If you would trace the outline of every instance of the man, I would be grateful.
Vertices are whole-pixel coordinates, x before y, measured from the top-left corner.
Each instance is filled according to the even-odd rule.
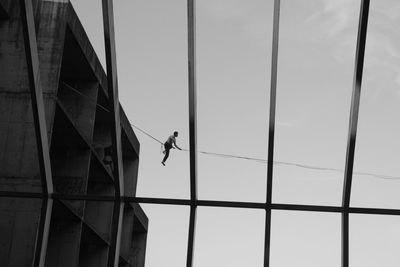
[[[169,153],[170,149],[175,148],[173,149],[178,148],[179,150],[183,150],[177,146],[176,141],[176,137],[178,137],[178,132],[176,131],[174,131],[173,135],[169,136],[169,137],[167,140],[164,144],[165,151],[162,152],[165,154],[165,155],[162,162],[161,162],[165,167],[165,163],[168,157],[169,157]]]

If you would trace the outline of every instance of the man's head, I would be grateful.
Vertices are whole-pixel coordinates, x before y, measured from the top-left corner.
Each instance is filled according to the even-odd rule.
[[[177,137],[178,137],[178,132],[176,131],[174,131],[174,136]]]

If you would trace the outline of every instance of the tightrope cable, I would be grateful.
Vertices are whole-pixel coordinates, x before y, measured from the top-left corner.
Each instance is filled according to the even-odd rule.
[[[130,124],[131,126],[135,128],[141,132],[155,141],[162,145],[163,143],[163,142],[153,136],[149,134],[145,131],[135,125],[131,123]]]
[[[251,161],[264,164],[267,164],[268,161],[265,159],[236,155],[219,153],[197,150],[197,153],[212,156],[224,158],[238,159]],[[339,172],[342,173],[345,171],[341,169],[325,167],[309,165],[291,162],[277,161],[272,162],[276,165],[282,165],[314,170],[323,171]],[[400,176],[395,176],[378,174],[366,172],[353,172],[353,175],[359,175],[368,176],[381,179],[392,180],[400,180]],[[64,82],[62,82],[65,87],[91,102],[106,112],[110,112],[107,108],[103,106],[98,103],[71,86]],[[142,133],[161,145],[162,150],[163,142],[159,139],[150,134],[146,131],[131,123],[129,124]],[[182,149],[182,151],[190,152],[188,149]]]
[[[325,167],[309,165],[291,162],[279,161],[272,162],[276,165],[281,165],[301,168],[322,171],[327,171],[343,173],[345,171],[342,169]],[[219,157],[224,158],[229,158],[245,160],[256,162],[264,164],[267,164],[268,161],[265,159],[250,157],[236,155],[219,153],[197,150],[197,153],[207,155]],[[355,171],[352,175],[357,175],[368,176],[381,179],[392,180],[400,180],[400,176],[394,176],[378,174],[366,172],[359,172]],[[161,144],[163,143],[153,136],[144,131],[133,124],[130,124],[134,127],[154,140]],[[188,152],[191,150],[186,149],[181,150]]]

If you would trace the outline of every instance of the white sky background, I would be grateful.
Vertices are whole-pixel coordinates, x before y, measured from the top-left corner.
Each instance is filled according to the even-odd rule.
[[[340,169],[344,168],[360,0],[281,0],[281,9],[275,147],[275,160]],[[197,0],[198,150],[260,158],[266,158],[267,153],[273,0]],[[179,130],[178,145],[188,149],[187,37],[186,0],[119,0],[114,2],[119,88],[120,100],[130,121],[163,141],[175,130]],[[371,0],[370,13],[355,160],[355,170],[395,176],[400,176],[400,125],[400,37],[398,29],[400,22],[400,3],[395,0]],[[264,213],[256,210],[199,208],[197,225],[194,267],[226,266],[263,266]],[[313,266],[340,267],[340,216],[335,214],[273,211],[271,267]],[[198,155],[199,199],[209,199],[265,202],[266,166],[260,163]],[[389,216],[370,216],[352,215],[350,219],[350,266],[400,266],[400,257],[396,250],[400,242],[400,221]],[[189,153],[173,150],[165,168],[161,164],[160,145],[135,130],[141,144],[138,196],[155,197],[189,198]],[[171,266],[185,266],[189,212],[187,207],[142,205],[150,220],[146,263],[148,267]],[[343,185],[343,173],[318,171],[280,165],[274,165],[273,201],[281,203],[299,203],[325,205],[340,205]],[[352,206],[400,208],[400,181],[355,175],[352,190]],[[72,0],[73,4],[100,59],[104,64],[104,47],[100,0]]]

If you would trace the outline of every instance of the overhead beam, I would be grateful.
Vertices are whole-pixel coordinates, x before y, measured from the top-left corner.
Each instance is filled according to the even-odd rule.
[[[38,232],[37,232],[34,252],[33,267],[45,266],[45,258],[48,240],[53,201],[50,197],[53,192],[53,187],[47,131],[43,94],[41,85],[38,50],[35,26],[35,22],[33,8],[31,0],[20,0],[20,11],[21,17],[25,51],[27,65],[29,85],[31,96],[33,120],[35,130],[36,144],[38,155],[38,160],[41,180],[42,194],[41,196],[42,200],[41,214],[39,219]]]
[[[267,198],[266,203],[271,205],[272,201],[272,193],[273,175],[274,153],[274,144],[275,128],[276,98],[277,76],[278,53],[279,33],[280,7],[280,0],[274,0],[273,29],[272,51],[271,70],[271,74],[270,97],[269,125],[268,132],[268,146],[267,169]]]
[[[363,69],[364,64],[365,48],[367,31],[369,7],[369,0],[362,0],[361,5],[357,40],[356,49],[355,66],[353,82],[353,87],[350,114],[346,158],[345,166],[343,196],[342,207],[348,208],[350,203],[350,199],[352,182],[354,161],[355,150],[359,110],[361,90]]]
[[[362,0],[361,3],[357,38],[354,75],[353,80],[353,88],[350,113],[347,147],[345,167],[343,192],[342,205],[343,210],[342,217],[342,267],[349,267],[349,220],[351,189],[352,184],[355,150],[359,109],[361,91],[363,68],[364,64],[365,48],[367,32],[369,9],[370,0]]]
[[[39,59],[35,27],[33,8],[31,0],[20,0],[21,15],[23,30],[25,51],[28,71],[29,86],[31,94],[32,110],[38,154],[39,167],[43,193],[45,195],[53,193],[52,175],[51,171],[49,150],[47,132],[46,120],[43,96],[40,77]]]
[[[42,201],[41,213],[39,221],[38,229],[36,237],[36,240],[34,252],[33,267],[41,267],[45,266],[46,254],[47,250],[48,240],[50,229],[50,224],[53,206],[53,199],[49,198],[43,198]]]
[[[196,22],[195,18],[196,12],[195,8],[196,0],[187,0],[188,46],[188,91],[189,101],[189,136],[190,182],[190,209],[189,228],[188,239],[187,260],[186,267],[190,267],[193,266],[194,243],[196,221],[197,203],[197,116],[196,71]]]
[[[102,0],[103,19],[104,31],[104,37],[106,57],[107,81],[108,96],[111,113],[111,130],[112,148],[113,170],[115,190],[115,196],[113,214],[111,237],[111,243],[107,266],[110,267],[117,267],[119,264],[119,260],[121,237],[122,220],[124,204],[121,200],[124,194],[124,186],[123,167],[121,137],[120,109],[118,93],[117,65],[116,60],[115,34],[114,23],[113,0]]]
[[[194,201],[197,199],[197,139],[197,115],[196,72],[196,53],[195,34],[196,28],[195,23],[195,8],[196,0],[187,0],[188,29],[188,74],[189,116],[189,132],[190,166],[190,192],[191,200]]]
[[[270,260],[271,216],[271,210],[270,206],[272,202],[273,171],[274,155],[274,147],[275,125],[276,101],[277,73],[278,55],[279,33],[280,9],[280,0],[274,0],[273,27],[272,50],[271,68],[270,101],[269,123],[268,134],[268,140],[267,173],[266,203],[265,226],[264,253],[264,267],[270,267]]]
[[[118,196],[122,197],[124,193],[124,183],[122,159],[121,138],[120,109],[118,93],[117,65],[116,60],[115,34],[114,23],[113,0],[102,0],[103,19],[104,29],[104,35],[106,58],[107,79],[108,95],[111,112],[111,129],[112,145],[113,171],[115,183],[116,193]]]

